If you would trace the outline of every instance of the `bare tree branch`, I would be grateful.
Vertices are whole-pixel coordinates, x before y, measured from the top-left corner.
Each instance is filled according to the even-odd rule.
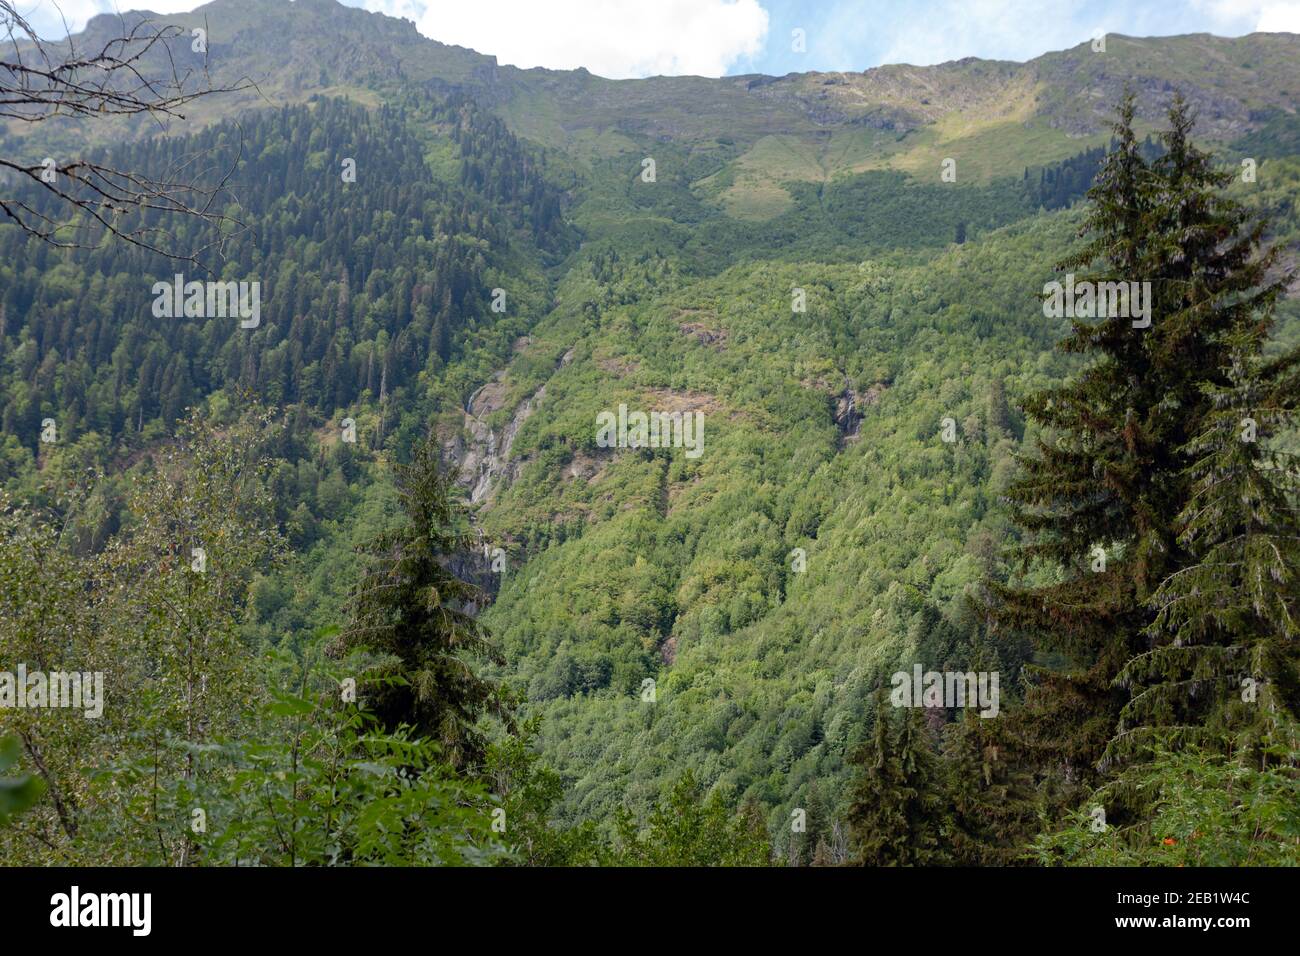
[[[158,254],[199,264],[199,255],[222,246],[243,224],[224,213],[226,185],[242,157],[242,133],[239,151],[224,173],[205,163],[203,154],[188,156],[159,173],[122,170],[93,159],[78,159],[60,164],[49,158],[36,165],[0,155],[0,184],[12,184],[0,196],[0,211],[29,235],[60,248],[90,248],[108,234]],[[183,28],[139,20],[91,51],[80,51],[71,33],[58,43],[43,41],[10,0],[0,0],[0,122],[36,124],[61,116],[88,121],[144,114],[163,127],[170,119],[185,120],[184,106],[199,98],[257,88],[247,77],[229,85],[213,85],[208,71],[206,42],[184,53],[203,52],[202,66],[182,67],[174,51],[175,41],[190,42]],[[180,251],[168,247],[169,232],[160,220],[172,214],[195,218],[211,225],[210,239],[195,249]],[[14,181],[37,187],[12,194]]]

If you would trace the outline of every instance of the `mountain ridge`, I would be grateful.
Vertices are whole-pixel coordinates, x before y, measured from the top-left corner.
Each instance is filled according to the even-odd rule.
[[[1154,122],[1172,85],[1177,85],[1199,110],[1203,136],[1223,143],[1260,127],[1259,112],[1272,108],[1294,114],[1289,95],[1300,87],[1300,36],[1255,33],[1235,39],[1196,34],[1145,39],[1109,33],[1105,53],[1093,53],[1088,42],[1020,62],[969,57],[930,66],[886,64],[859,71],[727,75],[722,77],[666,76],[614,80],[578,70],[524,69],[498,63],[497,57],[423,36],[411,21],[342,5],[334,0],[213,0],[188,13],[164,16],[145,10],[95,16],[74,40],[83,46],[140,19],[210,30],[208,61],[216,78],[251,77],[266,94],[278,93],[294,101],[320,91],[380,95],[410,83],[445,82],[482,97],[518,131],[553,147],[569,146],[586,131],[629,133],[705,146],[718,134],[751,145],[766,134],[809,135],[859,126],[903,133],[931,128],[949,118],[993,110],[1025,122],[1037,120],[1066,137],[1084,138],[1104,133],[1107,106],[1126,81],[1136,86],[1139,119]],[[1216,68],[1214,75],[1198,76],[1181,66],[1191,51]],[[251,92],[215,108],[217,117],[258,102]],[[195,114],[206,121],[209,105],[203,102]],[[1088,108],[1071,112],[1071,102],[1085,102]]]

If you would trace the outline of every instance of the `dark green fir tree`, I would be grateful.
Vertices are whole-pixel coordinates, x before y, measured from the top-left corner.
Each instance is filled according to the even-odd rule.
[[[949,772],[949,800],[952,811],[952,825],[947,838],[953,862],[959,865],[980,866],[1014,865],[1027,862],[1024,846],[1037,833],[1039,821],[1038,802],[1032,776],[1004,741],[996,722],[967,711],[964,717],[945,726],[942,752]]]
[[[1227,386],[1207,385],[1205,390],[1213,408],[1202,431],[1185,447],[1193,493],[1181,516],[1180,543],[1190,560],[1165,580],[1151,599],[1157,615],[1149,630],[1156,646],[1127,663],[1117,679],[1134,694],[1121,716],[1120,732],[1107,749],[1107,758],[1123,763],[1159,747],[1175,752],[1192,744],[1243,757],[1260,766],[1295,752],[1300,699],[1297,694],[1296,642],[1300,635],[1300,499],[1296,457],[1279,448],[1275,439],[1295,427],[1294,371],[1300,352],[1266,363],[1261,356],[1270,321],[1249,321],[1229,337],[1231,352]]]
[[[436,443],[428,438],[415,447],[411,464],[397,467],[397,486],[404,523],[379,535],[363,549],[371,560],[349,600],[350,623],[342,638],[347,650],[365,650],[383,656],[377,676],[361,689],[369,709],[391,730],[403,724],[440,743],[450,763],[459,770],[480,768],[487,744],[479,722],[490,713],[509,720],[510,708],[498,685],[479,675],[477,668],[485,661],[501,661],[472,612],[481,592],[453,572],[452,565],[470,552],[448,484],[440,469]]]
[[[919,709],[890,707],[882,694],[876,700],[876,724],[872,740],[864,744],[851,759],[863,768],[853,791],[848,817],[857,863],[866,866],[921,866],[948,863],[944,839],[949,813],[943,770],[923,714]]]
[[[1022,567],[1039,575],[1009,584],[991,583],[990,622],[997,631],[1029,635],[1046,665],[1032,668],[1024,706],[1012,720],[1019,749],[1067,802],[1098,781],[1101,758],[1117,731],[1130,695],[1118,677],[1128,664],[1153,647],[1154,595],[1163,582],[1192,561],[1181,533],[1196,477],[1189,471],[1189,443],[1206,428],[1214,388],[1228,387],[1229,334],[1249,316],[1268,310],[1279,286],[1267,276],[1273,253],[1259,254],[1264,225],[1250,225],[1244,208],[1221,194],[1228,178],[1191,142],[1192,116],[1180,97],[1170,105],[1163,156],[1148,163],[1133,131],[1134,101],[1130,94],[1120,104],[1113,145],[1088,196],[1092,205],[1082,227],[1088,241],[1059,270],[1091,269],[1074,282],[1137,284],[1150,293],[1140,310],[1132,294],[1100,316],[1076,318],[1062,349],[1094,358],[1073,380],[1031,397],[1024,406],[1043,431],[1034,451],[1021,459],[1022,472],[1007,493],[1023,532]]]

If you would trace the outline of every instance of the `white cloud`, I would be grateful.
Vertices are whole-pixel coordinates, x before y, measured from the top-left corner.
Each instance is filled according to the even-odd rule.
[[[891,24],[893,37],[880,62],[930,65],[974,55],[989,58],[1024,60],[1038,55],[1046,49],[1063,49],[1091,39],[1094,30],[1106,31],[1105,23],[1085,22],[1087,15],[1074,0],[939,0],[922,15],[900,16]]]
[[[515,66],[572,69],[581,66],[606,77],[625,78],[659,74],[721,76],[736,60],[761,53],[768,28],[768,14],[758,0],[343,0],[346,4],[412,20],[423,35],[442,42],[465,46]],[[65,30],[78,33],[95,14],[145,8],[164,15],[192,10],[205,0],[19,0],[18,7],[43,38],[63,37]]]
[[[365,8],[412,19],[424,36],[496,56],[500,62],[526,68],[537,66],[558,69],[585,67],[596,74],[617,79],[661,74],[720,76],[738,59],[760,53],[768,28],[768,14],[757,0],[505,0],[363,0]]]
[[[25,18],[42,38],[49,39],[62,38],[68,33],[76,33],[83,29],[88,20],[99,13],[112,11],[115,7],[107,0],[38,0],[34,3],[18,1],[14,6],[18,13]]]
[[[573,69],[582,66],[599,75],[615,78],[639,77],[658,74],[720,76],[736,61],[761,53],[768,29],[769,15],[758,0],[343,0],[346,4],[412,20],[423,35],[445,43],[466,46],[513,66]],[[28,18],[43,37],[63,36],[63,19],[73,33],[80,31],[91,17],[99,13],[144,8],[163,14],[192,10],[205,0],[35,0]]]
[[[1234,35],[1249,32],[1285,32],[1300,33],[1300,0],[1193,0],[1193,6],[1213,19],[1217,30]]]
[[[17,0],[15,7],[31,24],[38,34],[45,39],[61,39],[68,33],[79,33],[91,18],[102,13],[117,13],[142,9],[161,14],[170,14],[192,10],[208,0],[121,0],[33,0]]]
[[[1220,36],[1238,36],[1257,31],[1300,32],[1300,0],[1185,0],[1197,21],[1176,14],[1167,1],[1081,5],[1075,0],[934,0],[924,15],[907,12],[890,20],[885,31],[890,41],[878,62],[928,65],[972,55],[988,58],[1027,60],[1049,50],[1066,49],[1091,40],[1095,33],[1123,33],[1134,37],[1209,30]],[[847,24],[837,35],[865,43]],[[850,16],[850,6],[839,8],[847,20]]]
[[[1292,2],[1263,3],[1255,29],[1261,32],[1286,32],[1300,34],[1300,3]]]

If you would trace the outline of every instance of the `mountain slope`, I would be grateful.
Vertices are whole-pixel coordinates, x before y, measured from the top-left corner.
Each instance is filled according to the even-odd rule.
[[[1052,350],[1066,322],[1043,317],[1037,294],[1073,240],[1114,99],[1131,82],[1147,129],[1175,86],[1200,107],[1203,137],[1230,161],[1260,159],[1258,182],[1234,184],[1235,194],[1276,217],[1275,237],[1295,249],[1300,168],[1294,92],[1300,89],[1300,36],[1108,38],[1105,54],[1084,45],[1022,64],[967,60],[931,67],[888,66],[857,73],[609,81],[582,71],[519,70],[418,36],[410,24],[321,1],[219,0],[171,22],[210,25],[213,75],[254,77],[281,112],[245,115],[250,151],[237,182],[255,225],[227,273],[267,278],[265,327],[246,340],[221,326],[155,328],[144,309],[147,281],[166,264],[106,249],[56,256],[0,227],[6,485],[31,488],[37,475],[89,464],[129,467],[132,450],[163,437],[185,399],[231,403],[240,387],[295,409],[275,490],[298,552],[287,573],[255,581],[249,640],[298,646],[313,626],[335,622],[352,543],[386,519],[392,502],[381,465],[432,423],[475,506],[481,543],[506,555],[504,575],[469,569],[497,591],[484,617],[509,661],[504,671],[542,715],[545,755],[568,778],[567,816],[605,820],[620,802],[645,807],[681,771],[764,806],[775,834],[816,785],[832,807],[842,801],[848,755],[870,722],[871,693],[902,665],[1001,670],[1006,707],[1027,649],[991,640],[963,600],[984,574],[998,575],[1012,533],[998,504],[1020,445],[1032,439],[1015,402],[1075,368]],[[620,407],[704,415],[704,450],[601,447],[594,423]],[[200,103],[174,148],[228,144],[247,97]],[[36,435],[46,414],[65,422],[70,449],[43,449]],[[358,158],[357,192],[345,193],[336,171],[343,156]],[[342,417],[356,418],[362,440],[351,450],[335,437]],[[115,154],[128,164],[152,156],[150,143],[130,143]],[[71,123],[25,150],[86,135]],[[1292,298],[1279,336],[1300,334]],[[956,159],[956,182],[939,179],[945,158]],[[656,160],[655,181],[640,178],[644,157]],[[503,288],[506,312],[488,305]]]

